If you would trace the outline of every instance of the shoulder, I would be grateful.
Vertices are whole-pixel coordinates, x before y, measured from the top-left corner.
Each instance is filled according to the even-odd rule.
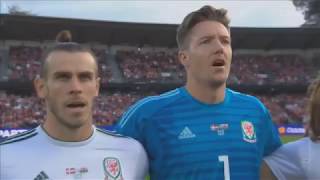
[[[308,151],[305,146],[306,143],[308,143],[308,138],[305,138],[283,145],[275,151],[270,155],[264,158],[264,160],[278,179],[306,179],[305,175],[306,169],[305,162],[307,162],[308,157],[307,152],[308,154]]]
[[[34,129],[29,130],[9,137],[4,139],[0,142],[0,146],[16,144],[20,142],[26,142],[26,141],[31,139],[37,135],[38,134],[37,129],[38,128],[34,128]]]
[[[96,128],[97,134],[102,138],[107,138],[112,141],[115,142],[124,144],[128,145],[129,144],[137,145],[138,141],[131,137],[120,134],[115,131],[111,131],[100,128]]]
[[[96,127],[96,130],[98,134],[101,134],[106,136],[110,136],[116,138],[126,138],[126,136],[124,136],[120,134],[119,135],[116,131],[112,131]]]
[[[319,140],[317,141],[313,141],[309,138],[308,137],[308,141],[306,140],[308,144],[310,148],[315,149],[319,151],[320,151],[320,141]]]
[[[181,93],[179,89],[175,89],[159,95],[154,96],[150,96],[142,99],[138,101],[128,109],[128,111],[124,114],[123,118],[125,118],[135,113],[152,114],[162,108],[171,103],[175,101],[180,97],[180,93]]]
[[[117,133],[114,131],[110,131],[99,128],[96,128],[97,133],[99,137],[99,139],[98,141],[106,145],[106,146],[110,146],[115,147],[124,151],[128,151],[128,153],[132,153],[134,154],[138,153],[145,152],[145,151],[141,143],[135,139],[131,137],[122,135]]]
[[[290,142],[286,144],[285,144],[279,148],[286,152],[297,152],[304,149],[304,151],[306,147],[309,146],[310,142],[311,144],[312,142],[309,137],[306,137],[302,138],[296,141]]]
[[[142,99],[135,103],[133,107],[138,108],[147,108],[151,106],[156,106],[160,107],[175,100],[175,99],[179,97],[180,91],[179,89],[174,89],[176,90],[172,90],[159,95],[154,96],[150,96]]]
[[[297,165],[298,166],[300,166],[301,162],[301,158],[302,159],[306,158],[306,154],[308,151],[308,146],[309,142],[308,137],[306,137],[299,140],[282,145],[282,146],[275,151],[270,155],[265,158],[266,162],[271,163],[282,162],[293,163]]]
[[[248,94],[246,94],[229,89],[227,89],[227,90],[230,95],[232,99],[232,103],[240,104],[245,107],[252,108],[256,109],[260,111],[266,112],[267,110],[263,103],[256,97]]]
[[[310,141],[308,137],[306,137],[296,141],[287,143],[287,144],[282,145],[279,149],[275,151],[272,155],[276,157],[287,157],[288,160],[291,160],[298,159],[305,155],[306,151],[305,147],[306,148],[307,148]]]
[[[239,92],[229,89],[227,89],[228,93],[231,94],[232,97],[234,101],[241,102],[243,102],[253,104],[262,104],[260,100],[256,97],[248,94],[246,94]]]

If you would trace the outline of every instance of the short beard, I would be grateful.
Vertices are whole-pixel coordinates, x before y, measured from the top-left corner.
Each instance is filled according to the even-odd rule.
[[[85,117],[88,118],[86,121],[76,120],[71,122],[66,119],[60,114],[58,109],[54,107],[56,107],[53,103],[52,105],[49,97],[49,100],[47,102],[48,111],[52,112],[51,113],[55,118],[58,123],[69,129],[73,129],[73,130],[81,128],[85,123],[85,122],[89,121],[89,117]]]

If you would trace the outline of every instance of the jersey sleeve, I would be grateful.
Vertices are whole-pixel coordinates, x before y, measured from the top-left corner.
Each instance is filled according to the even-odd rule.
[[[264,137],[265,140],[264,145],[263,156],[266,156],[270,154],[280,147],[282,143],[281,142],[278,130],[276,126],[273,122],[270,114],[268,110],[264,107],[265,118],[264,121],[264,128],[265,126]]]
[[[137,140],[142,143],[143,139],[142,131],[143,125],[141,122],[143,121],[143,118],[141,114],[140,113],[141,110],[137,108],[137,104],[136,104],[132,106],[131,106],[128,111],[123,114],[121,118],[118,122],[115,128],[116,132],[123,135],[131,137]]]
[[[8,168],[6,163],[8,163],[7,154],[6,155],[5,157],[5,153],[4,153],[2,148],[4,148],[0,146],[0,179],[9,179],[7,172],[9,172],[9,168]],[[5,160],[6,158],[7,160]]]
[[[299,146],[300,145],[296,143],[292,143],[290,144],[286,144],[281,147],[273,153],[270,155],[264,158],[264,160],[268,165],[272,171],[275,176],[279,179],[284,180],[288,179],[289,180],[295,180],[306,179],[303,172],[303,168],[300,161],[300,156],[298,152]]]
[[[135,178],[133,179],[145,179],[148,173],[149,169],[149,167],[147,155],[142,145],[140,144],[139,143],[138,149],[138,153],[135,157],[136,161],[135,161],[136,163],[134,172],[137,172],[137,174]]]

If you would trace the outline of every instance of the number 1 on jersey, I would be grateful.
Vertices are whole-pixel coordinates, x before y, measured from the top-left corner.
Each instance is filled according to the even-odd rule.
[[[226,180],[230,180],[230,172],[229,163],[228,156],[226,155],[221,155],[219,156],[218,157],[219,161],[222,162],[223,162],[224,166],[224,179]]]

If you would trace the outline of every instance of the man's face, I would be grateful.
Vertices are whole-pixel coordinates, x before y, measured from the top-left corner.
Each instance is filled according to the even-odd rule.
[[[47,107],[47,120],[52,121],[69,128],[79,128],[88,123],[92,123],[92,111],[93,101],[99,92],[99,78],[97,78],[97,69],[95,61],[90,53],[84,52],[73,52],[58,51],[50,53],[47,59],[47,78],[36,81],[36,86],[38,94],[40,97],[45,99]]]
[[[179,52],[179,58],[182,64],[185,66],[187,74],[187,81],[192,81],[198,84],[205,84],[211,86],[219,86],[225,84],[229,75],[232,55],[231,42],[229,30],[222,24],[216,21],[211,21],[207,20],[199,23],[195,25],[189,33],[187,43],[188,43],[187,47]]]

